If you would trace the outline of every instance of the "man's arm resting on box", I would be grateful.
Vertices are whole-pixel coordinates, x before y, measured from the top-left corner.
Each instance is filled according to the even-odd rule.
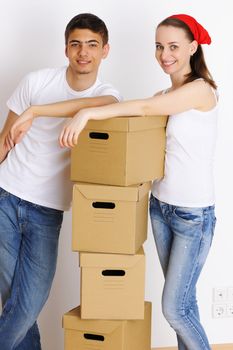
[[[51,104],[41,105],[35,105],[31,106],[18,117],[17,120],[12,127],[10,131],[10,138],[16,143],[20,142],[24,135],[30,128],[34,119],[35,118],[41,116],[52,117],[71,118],[79,111],[84,108],[102,106],[118,102],[118,100],[113,96],[108,95],[104,96],[74,99],[55,103]]]
[[[80,110],[84,108],[102,106],[114,103],[119,101],[113,96],[100,96],[98,97],[94,97],[75,99],[59,102],[53,104],[41,105],[32,106],[28,109],[32,111],[34,117],[42,116],[55,117],[72,117]]]

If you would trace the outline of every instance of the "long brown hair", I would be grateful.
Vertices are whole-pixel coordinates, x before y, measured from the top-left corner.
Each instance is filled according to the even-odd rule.
[[[197,51],[194,54],[190,59],[191,71],[190,73],[186,75],[186,78],[183,84],[191,82],[199,78],[202,78],[207,82],[216,90],[217,86],[213,79],[211,74],[208,69],[205,60],[203,50],[201,45],[198,45]],[[167,18],[161,22],[157,27],[157,28],[163,26],[171,26],[183,29],[185,32],[188,38],[192,42],[194,39],[194,37],[188,26],[182,21],[178,19],[174,18]]]

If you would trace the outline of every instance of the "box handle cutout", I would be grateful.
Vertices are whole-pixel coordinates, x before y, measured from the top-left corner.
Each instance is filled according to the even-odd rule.
[[[109,138],[109,134],[108,133],[94,132],[90,132],[89,135],[90,138],[94,139],[107,140]]]
[[[104,336],[100,335],[85,333],[84,334],[84,338],[90,340],[104,341]]]
[[[94,208],[103,209],[113,209],[115,208],[115,204],[111,202],[93,202],[92,205]]]
[[[103,270],[102,273],[103,276],[123,276],[125,275],[125,271],[123,270]]]

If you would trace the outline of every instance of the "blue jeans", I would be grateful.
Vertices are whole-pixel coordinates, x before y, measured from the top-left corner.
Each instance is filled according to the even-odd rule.
[[[48,297],[55,272],[57,256],[59,234],[62,222],[63,212],[59,210],[52,209],[37,205],[21,199],[11,194],[0,188],[0,290],[3,308],[0,320],[0,350],[39,350],[41,349],[39,332],[36,321],[41,310]]]
[[[151,194],[150,203],[150,214],[153,233],[158,253],[159,258],[165,278],[162,300],[162,307],[163,313],[170,325],[175,331],[177,335],[178,345],[178,350],[210,350],[210,346],[206,335],[200,321],[196,297],[196,284],[208,254],[212,241],[215,224],[214,206],[199,208],[180,207],[167,204],[158,200]]]

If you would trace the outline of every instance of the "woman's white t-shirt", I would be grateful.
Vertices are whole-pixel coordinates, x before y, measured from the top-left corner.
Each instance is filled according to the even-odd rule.
[[[165,169],[163,179],[155,180],[152,187],[152,194],[159,200],[172,205],[187,207],[203,207],[213,205],[215,201],[214,186],[214,156],[216,144],[217,132],[217,125],[218,103],[216,100],[216,106],[209,111],[204,112],[193,109],[174,115],[169,116],[166,131]]]

